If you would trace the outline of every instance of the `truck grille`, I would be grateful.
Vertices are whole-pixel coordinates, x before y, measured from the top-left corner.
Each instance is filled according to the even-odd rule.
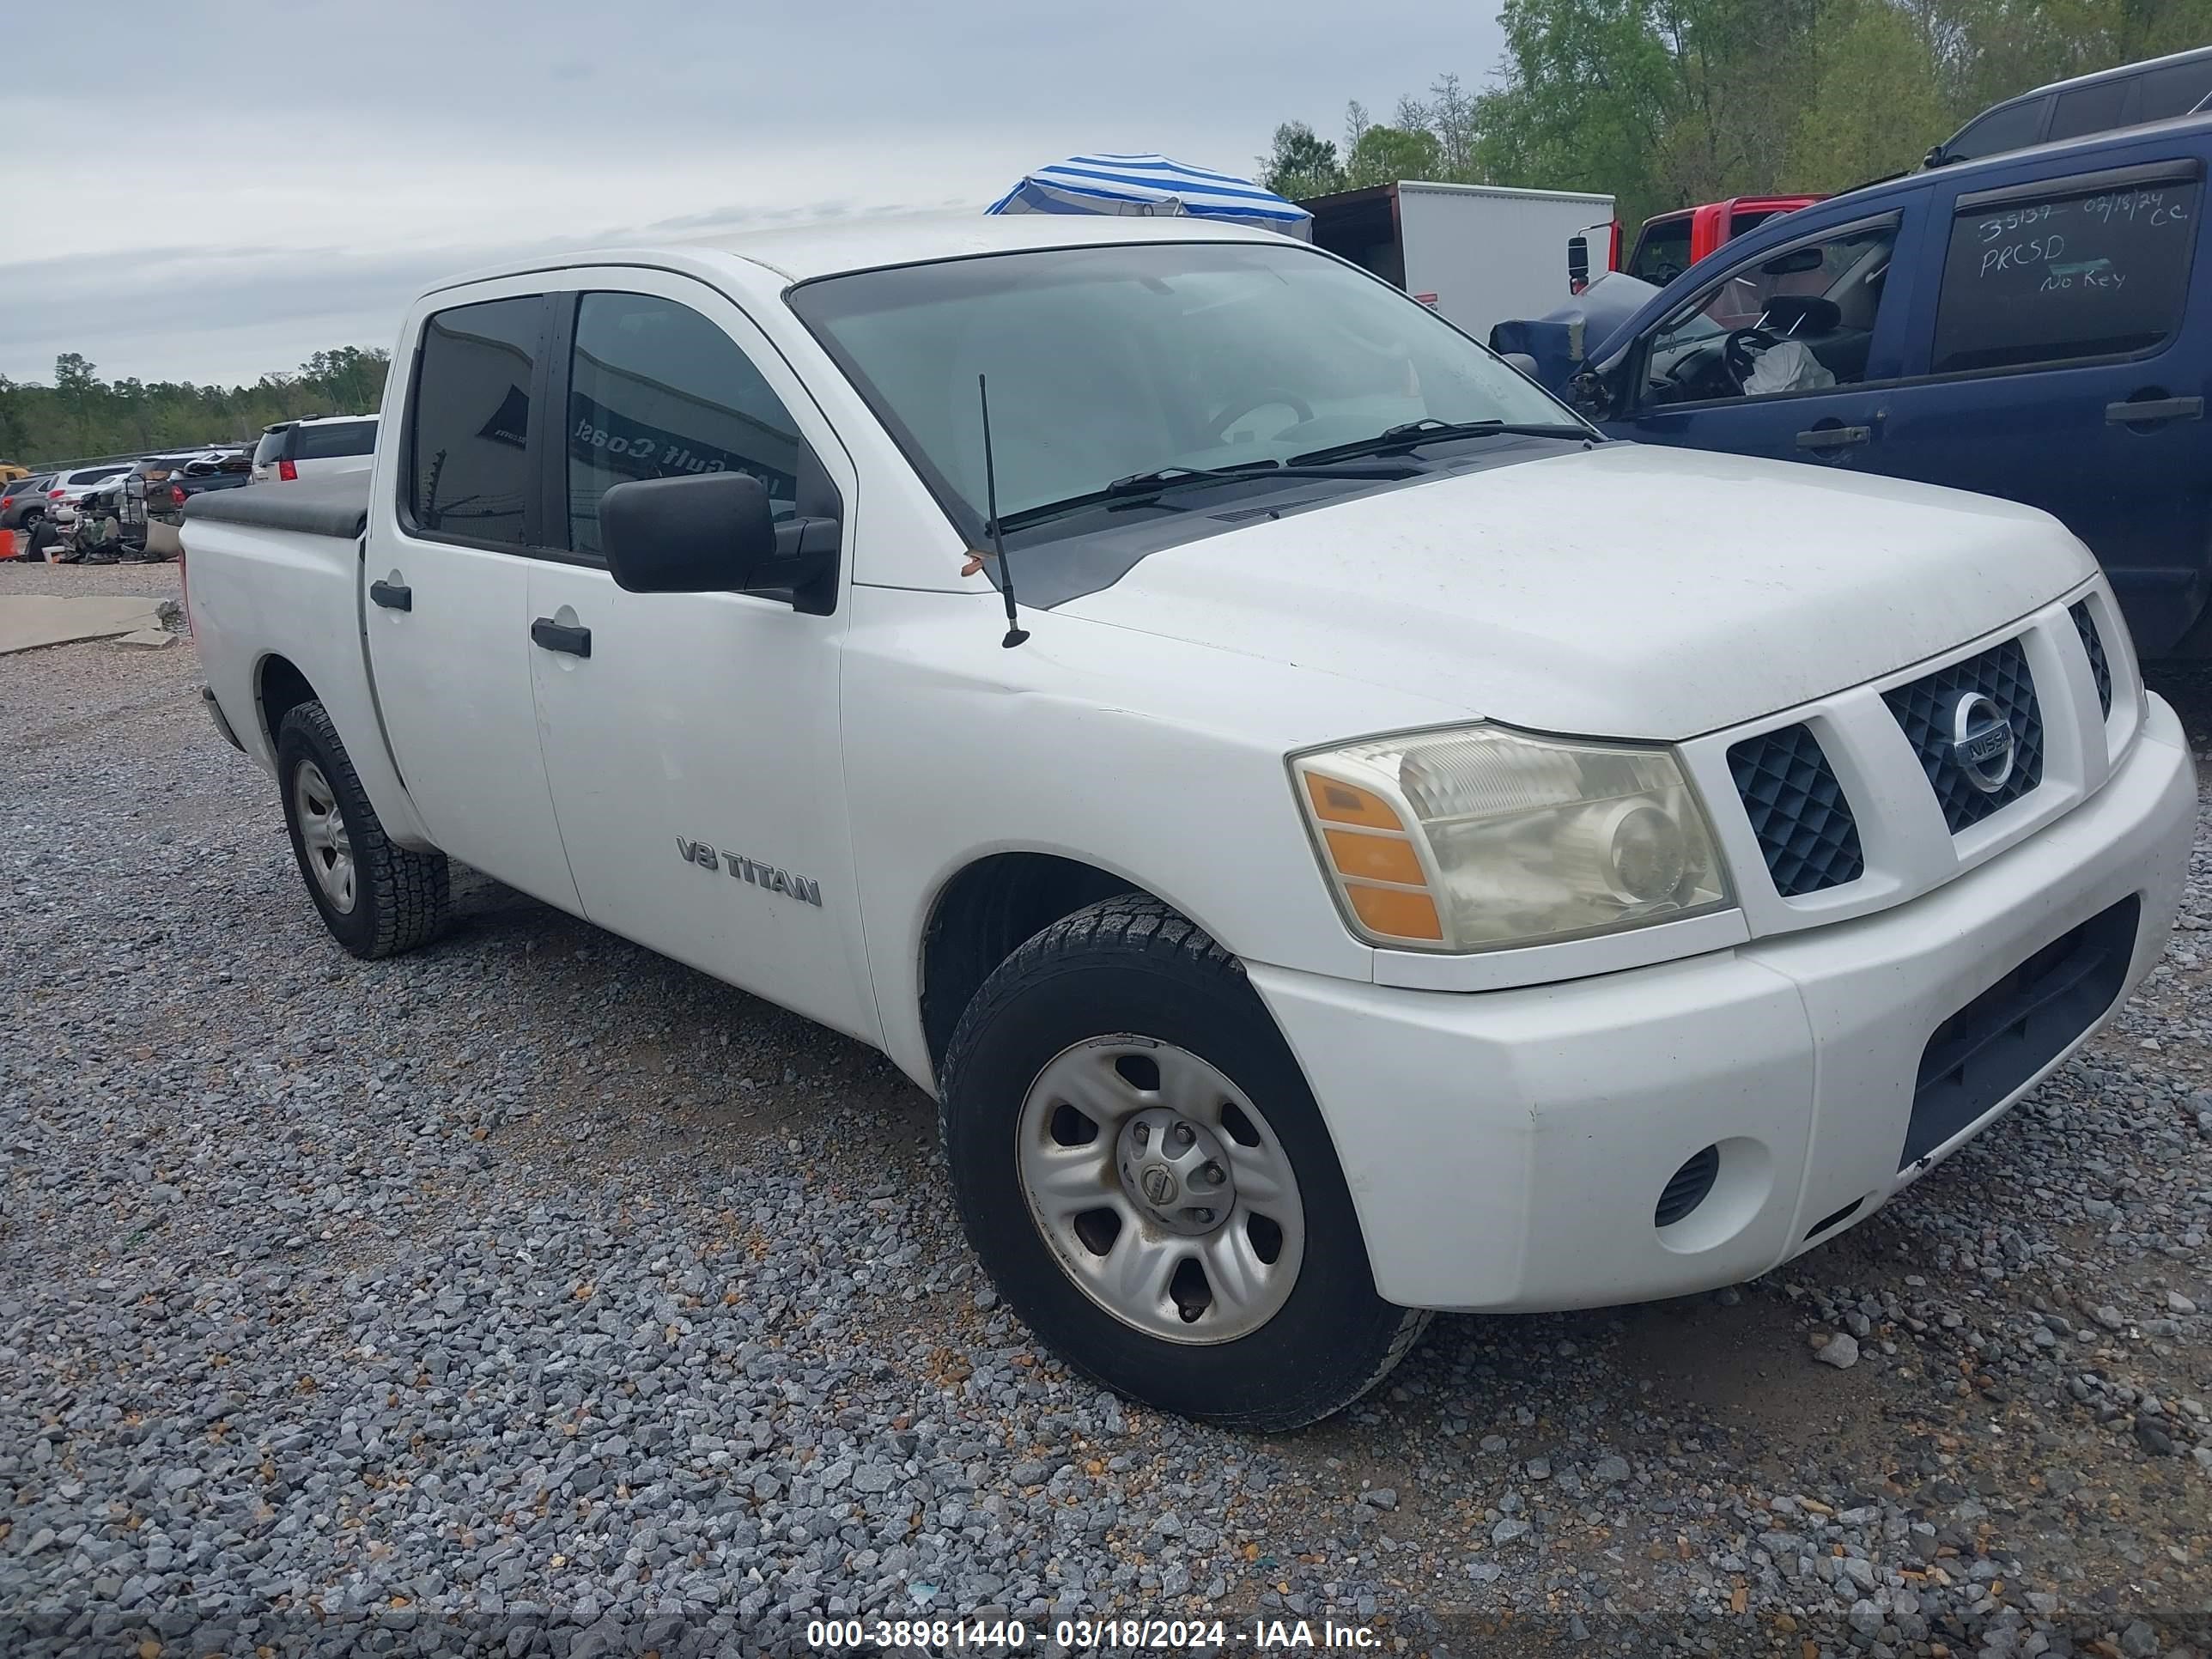
[[[2112,706],[2112,684],[2110,666],[2099,629],[2085,599],[2069,607],[2069,612],[2088,658],[2097,690],[2101,713],[2109,719]]]
[[[1728,756],[1731,773],[1777,890],[1784,897],[1801,896],[1857,880],[1866,868],[1856,819],[1834,770],[1810,727],[1800,723],[1733,744]]]
[[[2015,638],[1909,684],[1884,692],[1884,698],[1917,755],[1954,836],[1969,828],[2039,786],[2043,769],[2043,728],[2034,684],[2022,644]],[[1981,789],[1954,756],[1950,720],[1960,694],[1987,696],[2014,732],[2014,767],[2003,784],[1992,792]]]

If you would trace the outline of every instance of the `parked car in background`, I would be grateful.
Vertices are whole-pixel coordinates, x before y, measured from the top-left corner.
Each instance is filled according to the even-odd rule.
[[[301,477],[370,469],[379,416],[307,417],[266,427],[252,454],[252,478],[254,483],[288,482]]]
[[[1743,235],[1778,215],[1792,212],[1826,198],[1820,194],[1739,198],[1662,213],[1649,218],[1641,228],[1633,250],[1622,269],[1642,280],[1662,287],[1734,238]]]
[[[2109,587],[2080,541],[2045,514],[1956,492],[1606,441],[1455,328],[1385,283],[1288,237],[1184,217],[896,217],[513,266],[432,289],[408,313],[373,471],[197,498],[186,507],[190,615],[216,727],[271,772],[305,892],[339,945],[373,958],[428,942],[447,915],[449,860],[878,1047],[939,1103],[952,1200],[1000,1295],[1084,1374],[1154,1404],[1267,1432],[1326,1416],[1378,1382],[1436,1309],[1542,1310],[1677,1296],[1759,1275],[1873,1215],[2065,1061],[2160,960],[2187,881],[2197,793],[2181,722],[2142,682]],[[289,936],[272,973],[315,975]]]
[[[0,463],[0,485],[17,482],[31,476],[29,469],[10,463]]]
[[[28,475],[0,488],[0,528],[21,531],[33,526],[47,511],[48,501],[46,492],[52,481],[52,475]]]
[[[2163,120],[2193,112],[2212,94],[2212,46],[2055,82],[2002,101],[1978,115],[1951,138],[1928,151],[1925,166],[1940,167],[2047,143],[2067,140]]]
[[[58,471],[53,475],[48,490],[50,499],[58,501],[76,502],[100,483],[127,473],[135,464],[125,461]]]
[[[165,452],[143,458],[131,467],[125,476],[144,482],[160,483],[193,461],[220,460],[224,455],[240,452],[214,447],[198,447]]]
[[[1592,348],[1571,387],[1575,402],[1611,434],[1642,441],[1805,462],[1825,469],[1950,485],[2047,508],[2081,538],[2101,560],[2142,652],[2150,657],[2212,656],[2212,258],[2200,246],[2206,174],[2212,167],[2212,117],[2201,115],[1910,175],[1856,191],[1765,224],[1687,271]],[[1548,380],[1564,360],[1524,343]]]
[[[124,538],[156,559],[174,558],[180,547],[175,532],[185,501],[206,491],[244,487],[252,483],[251,455],[241,450],[210,450],[152,458],[141,463],[127,475],[122,508]]]

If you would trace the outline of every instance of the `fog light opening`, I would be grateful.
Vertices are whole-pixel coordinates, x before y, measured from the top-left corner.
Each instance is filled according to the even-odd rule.
[[[1713,1189],[1720,1166],[1720,1149],[1717,1144],[1707,1146],[1687,1159],[1668,1181],[1655,1208],[1654,1225],[1662,1230],[1683,1221],[1702,1204]]]

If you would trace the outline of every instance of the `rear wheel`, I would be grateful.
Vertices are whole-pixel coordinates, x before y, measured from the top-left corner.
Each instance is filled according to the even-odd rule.
[[[1132,895],[1091,906],[1034,937],[987,980],[955,1031],[942,1079],[942,1127],[963,1222],[988,1273],[1017,1313],[1071,1363],[1112,1389],[1180,1413],[1258,1431],[1291,1429],[1334,1413],[1378,1382],[1412,1345],[1427,1316],[1387,1304],[1376,1293],[1356,1216],[1322,1116],[1295,1061],[1237,962],[1194,925],[1156,901]]]
[[[380,958],[414,948],[434,939],[444,925],[449,898],[448,864],[441,853],[419,854],[397,846],[387,838],[328,714],[318,701],[293,707],[281,722],[276,737],[277,775],[289,835],[310,896],[332,936],[356,957]]]

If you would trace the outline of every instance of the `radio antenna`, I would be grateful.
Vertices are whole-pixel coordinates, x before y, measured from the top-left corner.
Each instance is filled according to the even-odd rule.
[[[1006,648],[1018,647],[1031,636],[1018,625],[1014,577],[1006,554],[996,498],[994,464],[986,376],[979,373],[978,384],[986,472],[988,526],[1000,572],[1000,580],[1008,626],[1001,645]]]

